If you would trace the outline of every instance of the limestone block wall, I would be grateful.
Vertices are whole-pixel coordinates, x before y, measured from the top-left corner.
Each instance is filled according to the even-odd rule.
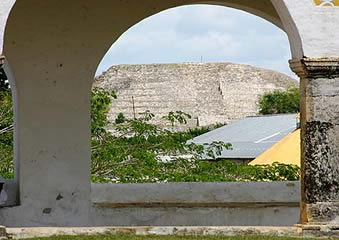
[[[133,108],[133,100],[136,114],[149,110],[156,115],[156,121],[165,124],[160,117],[171,111],[181,110],[193,116],[186,127],[191,127],[204,126],[219,123],[225,123],[243,118],[247,116],[258,114],[258,107],[257,103],[260,95],[278,89],[284,89],[297,86],[298,82],[286,75],[272,71],[246,65],[227,63],[185,63],[181,64],[159,64],[137,65],[119,65],[113,66],[95,79],[94,86],[98,86],[107,89],[116,89],[119,98],[112,103],[109,115],[109,119],[114,121],[121,111],[126,117],[133,117],[134,113]]]

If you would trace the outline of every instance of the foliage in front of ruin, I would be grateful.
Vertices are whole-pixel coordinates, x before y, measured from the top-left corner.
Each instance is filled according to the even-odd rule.
[[[184,169],[192,167],[186,164],[192,160],[186,160],[179,157],[185,155],[195,159],[201,158],[204,154],[215,160],[222,150],[231,148],[231,144],[220,142],[214,142],[210,144],[198,145],[193,143],[187,144],[188,140],[196,136],[193,132],[176,132],[161,128],[151,122],[155,115],[148,111],[142,113],[137,119],[128,119],[119,113],[117,120],[113,123],[108,122],[106,116],[109,109],[110,99],[115,95],[105,90],[97,88],[93,90],[94,95],[92,98],[92,119],[100,119],[100,122],[108,124],[92,124],[92,180],[103,182],[149,182],[164,181],[173,181],[182,179],[182,173],[186,174]],[[185,124],[190,116],[182,111],[174,111],[163,117],[167,119],[170,126],[177,124]],[[170,158],[170,157],[178,159],[167,163],[163,163],[160,158]],[[166,176],[162,173],[166,172]]]
[[[104,126],[92,136],[92,181],[97,182],[129,183],[182,182],[211,182],[234,181],[266,181],[299,180],[299,167],[290,165],[278,164],[258,166],[238,165],[226,160],[217,160],[223,149],[231,149],[231,143],[216,142],[200,145],[186,142],[190,139],[208,131],[208,127],[197,131],[193,129],[183,132],[174,132],[157,126],[151,123],[154,116],[151,112],[147,111],[135,119],[128,119],[120,113],[117,120]],[[113,94],[102,89],[93,90],[105,99],[92,98],[92,111],[92,118],[105,119],[109,109],[110,102],[106,97]],[[174,111],[163,117],[168,120],[170,127],[179,124],[185,124],[190,116],[182,111]],[[106,103],[107,107],[99,107],[107,110],[98,112],[94,106],[98,104]],[[210,161],[201,161],[207,157]]]
[[[187,144],[187,140],[212,130],[211,128],[191,129],[184,132],[176,132],[165,129],[152,124],[153,114],[147,111],[135,119],[128,119],[120,114],[119,121],[110,122],[107,117],[110,103],[116,98],[116,94],[96,87],[92,92],[91,109],[92,115],[91,119],[92,147],[92,162],[91,173],[93,182],[133,183],[156,182],[211,182],[234,181],[266,181],[299,180],[299,167],[290,165],[278,164],[260,166],[238,165],[228,161],[216,159],[223,149],[231,149],[231,143],[215,142],[203,145]],[[0,92],[0,175],[9,178],[13,177],[13,122],[12,103],[10,89],[4,87]],[[184,124],[189,115],[180,111],[174,111],[165,116],[170,126]],[[206,161],[198,160],[206,156],[212,160]],[[158,161],[168,159],[172,161]]]
[[[270,93],[267,93],[260,97],[259,102],[259,113],[264,115],[269,114],[292,113],[296,113],[300,112],[300,93],[299,88],[291,88],[287,90],[276,90]]]
[[[11,91],[8,83],[6,80],[4,72],[1,72],[0,75],[0,175],[6,178],[11,178],[14,176],[13,165],[13,108]]]

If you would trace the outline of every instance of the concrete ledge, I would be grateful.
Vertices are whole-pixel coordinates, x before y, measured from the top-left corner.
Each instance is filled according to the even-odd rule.
[[[0,216],[1,224],[10,227],[35,227],[43,224],[53,226],[70,226],[76,227],[85,226],[200,226],[291,226],[298,223],[299,215],[300,182],[253,182],[243,183],[175,183],[153,184],[92,184],[92,205],[89,209],[89,218],[83,218],[83,222],[75,221],[65,223],[63,219],[60,225],[50,220],[51,215],[43,213],[45,206],[38,206],[34,208],[30,205],[22,205],[15,207],[8,207],[0,208]],[[39,222],[32,222],[32,219],[39,213]],[[16,186],[14,182],[9,189],[16,190]],[[63,200],[59,200],[57,204],[62,204]],[[51,214],[56,214],[53,208]]]
[[[190,226],[186,227],[178,226],[167,227],[165,226],[153,227],[149,226],[131,227],[83,227],[73,228],[75,227],[63,228],[50,227],[40,228],[5,228],[0,225],[0,239],[19,239],[39,237],[45,237],[67,235],[71,236],[80,235],[113,235],[117,234],[146,235],[211,235],[234,236],[249,236],[253,235],[266,236],[289,237],[325,238],[334,237],[339,237],[338,226],[330,225],[315,225],[311,226],[299,225],[297,226],[280,227],[258,226],[249,226],[245,227],[237,226],[232,227],[230,226],[211,227],[207,226]]]
[[[297,226],[280,227],[258,226],[249,226],[245,227],[237,226],[232,227],[228,226],[213,227],[207,226],[187,226],[189,227],[175,226],[168,227],[164,226],[154,227],[149,226],[131,227],[80,227],[76,228],[72,227],[66,228],[49,227],[27,228],[5,228],[0,226],[0,239],[19,239],[39,237],[44,237],[68,235],[70,236],[81,235],[119,235],[123,234],[140,235],[211,235],[234,236],[252,236],[250,235],[285,237],[295,237],[299,238],[306,237],[318,238],[339,237],[338,226],[331,225],[311,226],[299,225]]]
[[[298,207],[300,200],[300,182],[226,182],[224,183],[170,183],[148,184],[92,184],[92,202],[97,206],[117,208],[128,207],[268,207],[285,206]]]
[[[299,219],[299,208],[285,207],[250,208],[220,208],[201,208],[197,207],[193,208],[182,208],[178,207],[164,208],[117,208],[93,207],[91,214],[91,221],[90,226],[291,226],[298,223]]]
[[[93,206],[91,214],[91,226],[214,226],[291,226],[299,222],[300,182],[234,182],[232,183],[172,183],[150,184],[92,184],[92,200]]]
[[[190,202],[186,203],[178,202],[170,202],[172,203],[164,202],[145,202],[123,203],[99,202],[95,203],[93,202],[94,206],[108,208],[262,208],[285,207],[291,207],[298,208],[300,204],[299,202],[227,202],[223,203],[213,202],[202,202],[204,203],[196,202]]]
[[[17,239],[39,237],[46,237],[58,235],[87,235],[110,234],[123,234],[146,235],[216,235],[233,236],[240,235],[245,236],[252,235],[275,236],[300,237],[302,236],[301,229],[296,227],[208,227],[204,226],[190,227],[155,227],[146,226],[142,227],[100,227],[78,228],[7,228],[7,233],[10,238]]]

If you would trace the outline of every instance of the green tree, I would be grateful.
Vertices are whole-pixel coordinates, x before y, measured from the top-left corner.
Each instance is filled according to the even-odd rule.
[[[5,91],[9,89],[9,85],[7,77],[5,72],[3,68],[3,60],[0,59],[0,91],[4,91],[5,89]]]
[[[115,120],[116,125],[117,124],[124,123],[126,120],[126,118],[123,113],[120,112]]]
[[[223,149],[231,149],[231,143],[215,142],[203,145],[187,144],[187,140],[207,131],[207,129],[182,132],[173,132],[159,127],[151,123],[155,115],[147,111],[135,119],[126,119],[120,124],[110,123],[107,118],[110,103],[116,96],[114,92],[110,92],[96,87],[92,92],[91,106],[92,118],[92,125],[91,129],[92,135],[92,165],[91,169],[92,181],[97,182],[135,183],[150,182],[180,182],[197,181],[201,182],[212,181],[258,181],[281,180],[297,180],[299,176],[299,168],[295,166],[276,164],[269,166],[259,166],[237,165],[228,161],[223,161],[216,159]],[[0,175],[8,178],[13,177],[13,118],[11,93],[9,88],[2,88],[0,92]],[[165,117],[172,125],[185,123],[187,115],[180,111],[171,112]],[[172,156],[172,161],[164,162],[159,160],[166,156]],[[202,156],[208,156],[211,161],[201,161]],[[192,156],[188,158],[181,158],[182,154]]]
[[[98,136],[92,136],[92,180],[103,182],[141,182],[145,181],[152,182],[162,179],[167,180],[168,168],[174,164],[164,164],[158,159],[164,156],[170,156],[175,157],[185,154],[189,154],[197,158],[205,154],[212,158],[221,154],[221,149],[228,149],[232,146],[227,143],[215,142],[210,145],[197,145],[193,143],[187,145],[187,141],[193,137],[189,132],[173,132],[159,127],[151,123],[154,116],[151,112],[146,111],[137,118],[127,119],[117,124],[110,123],[103,131],[97,132]],[[171,112],[165,117],[172,125],[185,122],[183,118],[187,115],[179,111]],[[182,159],[175,161],[181,164],[187,160]],[[107,131],[108,127],[112,130]]]
[[[300,97],[300,93],[299,88],[291,88],[285,91],[280,90],[276,90],[271,93],[267,93],[260,97],[259,102],[259,113],[262,114],[268,114],[291,113],[296,113],[300,111],[300,105],[299,107]]]
[[[10,178],[14,177],[13,162],[13,117],[12,98],[11,91],[7,79],[7,77],[0,62],[0,173],[3,177]]]
[[[218,160],[217,158],[223,149],[231,149],[231,144],[222,142],[214,142],[207,144],[199,145],[191,143],[187,144],[188,140],[196,136],[200,133],[205,133],[205,128],[202,132],[191,130],[184,132],[174,132],[161,128],[151,123],[154,116],[151,112],[147,111],[140,115],[140,117],[135,119],[127,119],[123,122],[118,124],[110,123],[103,130],[98,132],[99,136],[92,136],[92,167],[91,169],[92,181],[97,182],[131,183],[160,182],[180,182],[235,181],[265,181],[288,180],[299,180],[299,167],[290,165],[278,164],[260,166],[238,165],[226,160]],[[171,125],[180,124],[185,124],[186,120],[190,116],[180,111],[174,111],[162,118],[168,120]],[[171,155],[172,161],[159,161]],[[207,155],[210,161],[202,161]],[[179,157],[183,155],[191,156],[187,158]],[[111,103],[108,101],[103,101],[107,104]],[[96,91],[104,91],[99,89]],[[108,128],[112,130],[107,131]]]

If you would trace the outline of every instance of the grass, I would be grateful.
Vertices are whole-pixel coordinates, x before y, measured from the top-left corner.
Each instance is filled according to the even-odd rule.
[[[29,240],[300,240],[300,238],[284,237],[280,237],[258,236],[238,236],[234,237],[222,236],[179,236],[171,235],[165,236],[151,235],[147,236],[125,235],[94,235],[90,236],[57,236],[45,238],[33,238]],[[303,240],[311,240],[311,238],[303,238]],[[25,239],[28,240],[30,239]]]

